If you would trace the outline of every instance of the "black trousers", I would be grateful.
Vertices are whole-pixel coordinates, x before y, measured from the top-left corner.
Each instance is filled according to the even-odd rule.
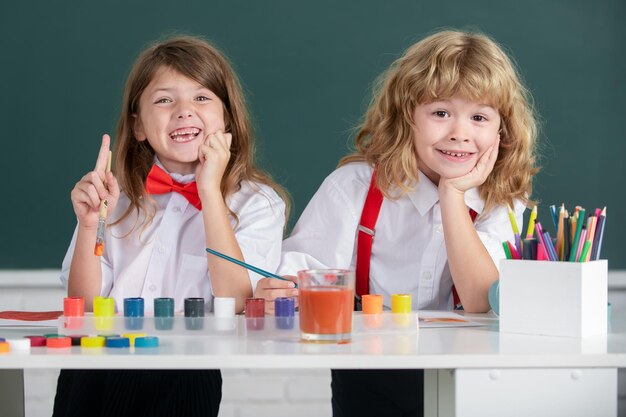
[[[423,370],[331,370],[332,380],[331,384],[333,417],[381,417],[423,417],[423,400],[424,374]]]
[[[58,381],[53,413],[53,417],[112,416],[152,417],[161,416],[217,416],[221,399],[222,378],[220,370],[61,370]]]

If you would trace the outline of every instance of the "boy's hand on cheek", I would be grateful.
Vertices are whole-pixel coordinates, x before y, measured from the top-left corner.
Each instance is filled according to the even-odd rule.
[[[472,170],[468,173],[460,177],[452,178],[441,178],[439,184],[439,191],[440,197],[449,193],[462,195],[468,190],[482,185],[493,170],[498,154],[499,140],[482,155]]]
[[[219,193],[222,178],[230,158],[230,148],[232,140],[232,135],[219,130],[208,135],[198,149],[199,164],[196,170],[196,180],[199,192],[201,197],[207,193]]]

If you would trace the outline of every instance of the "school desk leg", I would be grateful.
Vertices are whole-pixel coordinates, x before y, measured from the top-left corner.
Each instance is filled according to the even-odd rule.
[[[503,368],[501,369],[457,369],[454,373],[454,391],[455,417],[479,416],[484,417],[495,416],[499,417],[508,415],[538,417],[569,416],[596,416],[617,417],[617,368],[543,368],[517,369]]]
[[[24,375],[22,369],[2,369],[0,372],[0,416],[9,416],[24,417]]]
[[[454,417],[454,385],[453,370],[446,370],[428,369],[424,371],[424,417]]]

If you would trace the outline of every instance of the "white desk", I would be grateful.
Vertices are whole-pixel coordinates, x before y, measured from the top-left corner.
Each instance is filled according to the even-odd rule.
[[[425,392],[427,415],[485,416],[520,415],[545,416],[566,415],[617,416],[617,368],[626,367],[626,319],[615,317],[607,336],[580,339],[498,333],[498,320],[489,315],[466,315],[488,325],[484,327],[433,329],[421,329],[417,335],[356,335],[348,345],[300,343],[297,337],[275,341],[252,338],[179,337],[163,338],[157,349],[61,349],[33,348],[29,354],[12,353],[0,355],[0,392],[10,385],[20,387],[23,369],[37,368],[200,369],[241,369],[370,368],[401,369],[405,368],[426,369],[427,382]],[[43,334],[51,329],[4,329],[0,330],[0,337],[12,338],[30,334]],[[8,394],[12,403],[24,401],[13,392]],[[450,374],[449,369],[455,369],[453,378]],[[10,404],[0,398],[0,404]]]

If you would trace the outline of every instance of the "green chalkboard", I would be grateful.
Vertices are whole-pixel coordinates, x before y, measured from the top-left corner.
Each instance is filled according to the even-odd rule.
[[[624,136],[626,53],[626,1],[490,1],[486,0],[429,2],[413,0],[385,1],[220,1],[176,2],[159,0],[145,1],[43,1],[4,2],[0,8],[0,123],[2,130],[0,157],[4,187],[1,214],[0,269],[59,268],[75,224],[69,193],[76,181],[93,166],[102,133],[114,130],[121,100],[122,86],[132,61],[147,43],[172,33],[198,34],[214,42],[230,57],[244,85],[259,139],[259,162],[290,190],[294,201],[293,223],[321,182],[347,151],[351,136],[369,101],[372,82],[406,47],[437,28],[449,27],[478,29],[492,35],[511,52],[532,92],[542,121],[542,170],[536,181],[535,197],[542,201],[540,217],[549,224],[547,205],[564,202],[569,207],[579,204],[588,208],[609,207],[603,254],[612,269],[626,269],[624,209],[626,205],[625,169],[626,140]]]

